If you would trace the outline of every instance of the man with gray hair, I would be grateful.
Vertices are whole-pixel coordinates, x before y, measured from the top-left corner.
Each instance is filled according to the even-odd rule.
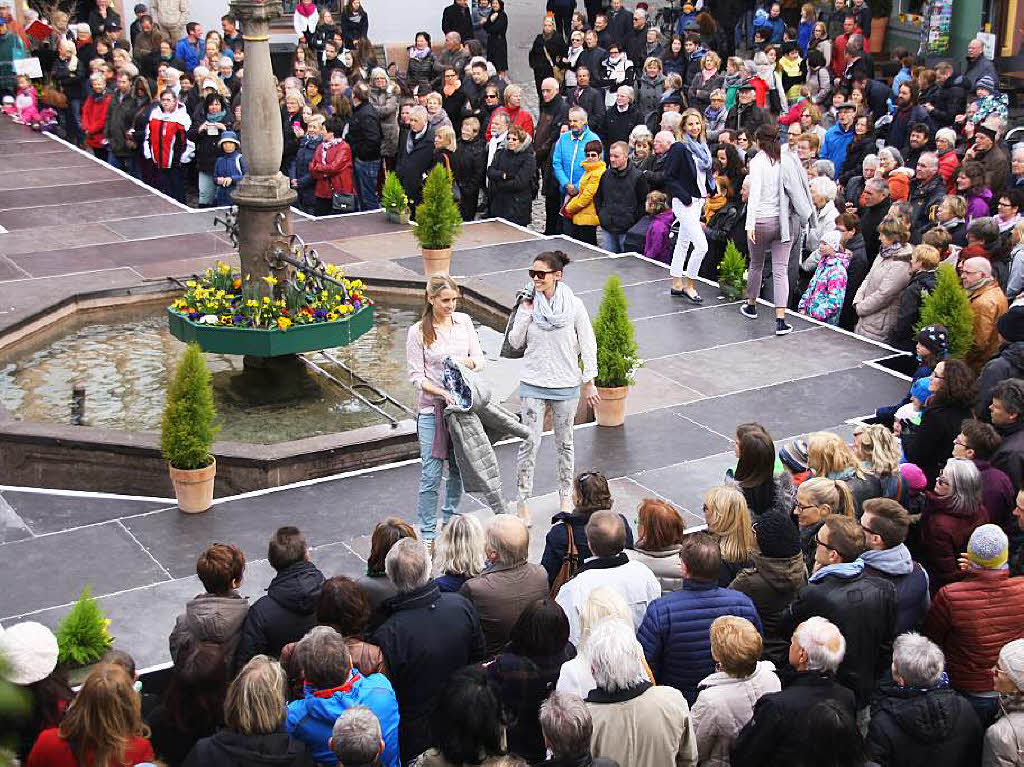
[[[910,184],[909,201],[912,207],[911,223],[912,241],[918,244],[925,230],[933,225],[935,211],[945,195],[946,191],[945,183],[939,172],[939,158],[935,152],[925,151],[916,160],[915,175]]]
[[[528,562],[529,546],[529,532],[523,520],[508,514],[500,514],[491,518],[487,525],[485,544],[486,566],[483,573],[466,581],[460,591],[476,608],[486,642],[487,654],[492,657],[508,642],[512,630],[524,609],[533,602],[548,596],[549,589],[546,571],[539,564]]]
[[[592,750],[594,756],[610,758],[630,767],[660,767],[664,765],[696,767],[698,756],[696,739],[687,701],[679,691],[667,685],[654,686],[649,678],[643,651],[636,639],[631,626],[615,618],[606,618],[595,626],[587,639],[587,655],[596,686],[589,694],[586,700],[593,721]]]
[[[429,115],[424,107],[417,105],[410,109],[408,115],[408,126],[402,127],[398,141],[398,152],[396,160],[396,173],[413,207],[421,202],[424,178],[433,165],[434,153],[434,129],[429,123]]]
[[[288,704],[285,722],[285,731],[305,744],[308,752],[318,764],[332,763],[336,757],[331,744],[331,733],[337,719],[345,710],[354,706],[367,707],[379,722],[378,742],[383,738],[384,746],[380,763],[386,767],[401,767],[398,738],[399,722],[399,708],[392,685],[382,673],[364,677],[354,668],[343,636],[329,626],[315,626],[296,645],[295,652],[305,683],[305,697]]]
[[[872,715],[867,737],[869,757],[880,764],[906,766],[940,764],[955,767],[969,767],[977,763],[983,732],[979,719],[970,703],[955,691],[942,683],[945,660],[943,652],[934,642],[915,632],[906,632],[895,639],[891,672],[894,685],[881,685],[872,706]]]
[[[998,280],[994,279],[991,261],[986,257],[977,256],[964,260],[960,268],[961,283],[968,294],[973,316],[973,334],[971,346],[964,359],[977,376],[986,363],[999,350],[1000,338],[997,327],[998,319],[1008,310],[1008,302]],[[982,241],[984,237],[994,226],[998,231],[998,226],[992,218],[973,220],[968,230],[968,243]]]
[[[399,749],[402,755],[419,755],[433,744],[430,719],[436,707],[438,695],[452,673],[466,665],[484,660],[486,655],[484,638],[476,611],[471,602],[460,594],[442,593],[431,577],[432,562],[425,543],[413,538],[403,538],[393,545],[385,559],[385,572],[398,594],[383,604],[388,617],[370,638],[383,652],[398,701],[400,714]]]
[[[879,225],[886,216],[890,206],[890,194],[888,181],[877,175],[867,180],[862,196],[863,205],[859,213],[861,220],[861,232],[864,237],[866,254],[871,264],[877,256],[880,246],[879,236],[877,230]]]
[[[374,712],[366,706],[353,706],[340,714],[334,724],[329,744],[338,761],[338,767],[381,767],[382,742],[380,724]]]
[[[593,758],[591,748],[593,723],[590,711],[583,699],[574,694],[555,690],[540,706],[539,719],[546,746],[553,756],[536,767],[620,767],[615,760],[603,757]]]
[[[846,647],[845,639],[837,627],[823,617],[815,616],[804,621],[794,630],[789,651],[789,661],[796,672],[787,677],[787,683],[780,692],[764,694],[755,704],[752,717],[739,733],[730,753],[731,767],[782,767],[802,763],[806,738],[806,714],[816,705],[825,701],[835,701],[853,715],[856,705],[853,693],[835,680],[835,673],[844,658]]]

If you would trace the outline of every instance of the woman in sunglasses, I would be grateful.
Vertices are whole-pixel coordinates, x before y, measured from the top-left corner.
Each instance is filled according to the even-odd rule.
[[[535,293],[532,298],[521,303],[508,339],[513,348],[524,350],[520,389],[522,423],[531,430],[531,437],[522,443],[518,455],[519,516],[530,526],[528,500],[532,494],[535,467],[546,410],[551,410],[557,457],[557,474],[561,511],[570,512],[573,508],[574,447],[573,442],[573,425],[578,402],[582,395],[592,407],[600,400],[593,380],[597,371],[595,337],[585,305],[562,280],[563,270],[571,259],[562,251],[550,251],[537,254],[529,271]]]
[[[570,220],[569,236],[581,242],[597,246],[597,227],[600,222],[594,199],[599,187],[601,178],[607,169],[607,165],[601,157],[603,149],[601,142],[595,139],[588,142],[585,146],[585,158],[581,163],[585,172],[580,179],[577,191],[563,206],[563,214]]]

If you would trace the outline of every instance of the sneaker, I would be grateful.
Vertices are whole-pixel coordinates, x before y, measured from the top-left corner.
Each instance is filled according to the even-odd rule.
[[[745,317],[752,320],[757,318],[757,313],[756,306],[752,305],[748,303],[743,303],[740,308],[740,313]]]
[[[777,318],[776,323],[776,329],[775,333],[777,336],[786,335],[793,331],[793,327],[787,323],[784,319]]]

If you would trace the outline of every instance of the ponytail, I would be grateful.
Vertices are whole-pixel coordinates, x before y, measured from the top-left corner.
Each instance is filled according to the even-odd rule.
[[[835,508],[835,513],[848,518],[855,518],[855,501],[851,490],[847,482],[840,480],[832,480],[835,486],[837,501]]]

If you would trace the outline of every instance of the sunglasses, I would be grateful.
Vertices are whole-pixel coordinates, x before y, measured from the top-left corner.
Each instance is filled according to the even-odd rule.
[[[499,95],[495,94],[486,94],[485,98],[490,99],[497,99]]]
[[[530,269],[528,271],[530,278],[535,279],[544,279],[548,275],[553,273],[553,271],[538,270]]]
[[[589,158],[593,157],[595,158],[600,157],[600,154],[596,152],[587,152],[585,156]]]

